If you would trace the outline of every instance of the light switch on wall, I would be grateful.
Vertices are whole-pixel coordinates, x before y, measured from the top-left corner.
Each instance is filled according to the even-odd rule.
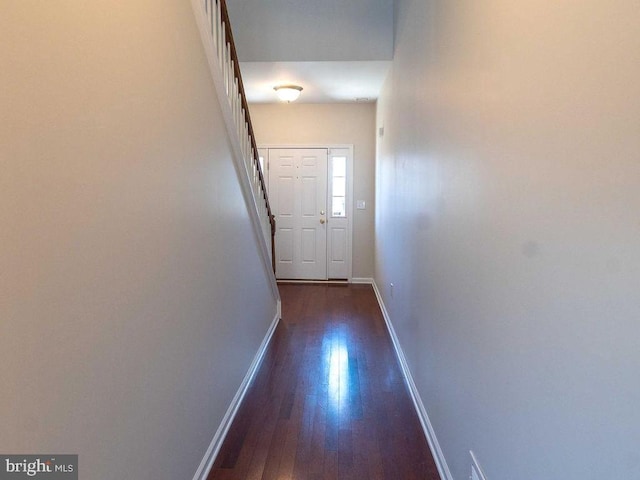
[[[362,210],[366,209],[366,202],[363,200],[357,200],[357,209]]]

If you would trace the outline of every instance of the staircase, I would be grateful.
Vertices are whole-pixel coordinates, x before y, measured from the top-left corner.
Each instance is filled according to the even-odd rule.
[[[270,207],[263,174],[259,161],[258,152],[242,80],[225,0],[192,0],[192,4],[205,49],[208,61],[231,141],[241,185],[255,229],[259,234],[259,244],[265,261],[275,273],[275,220]]]

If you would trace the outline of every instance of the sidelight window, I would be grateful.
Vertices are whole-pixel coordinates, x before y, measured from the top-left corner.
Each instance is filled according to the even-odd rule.
[[[332,195],[331,199],[332,203],[331,210],[333,217],[346,217],[346,157],[334,156],[332,160],[331,170],[332,174],[331,182],[332,190]]]

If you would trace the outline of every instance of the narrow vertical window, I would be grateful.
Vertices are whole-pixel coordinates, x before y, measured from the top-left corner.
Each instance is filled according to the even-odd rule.
[[[336,156],[332,158],[332,208],[331,212],[333,217],[346,217],[346,157],[340,157]]]

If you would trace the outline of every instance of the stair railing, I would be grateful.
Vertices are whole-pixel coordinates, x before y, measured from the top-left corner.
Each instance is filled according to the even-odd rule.
[[[208,36],[222,76],[223,88],[230,106],[234,124],[240,143],[240,149],[250,184],[257,210],[265,242],[270,252],[271,265],[275,273],[275,220],[270,207],[267,191],[254,133],[234,42],[225,0],[197,0],[206,17],[208,25]]]

